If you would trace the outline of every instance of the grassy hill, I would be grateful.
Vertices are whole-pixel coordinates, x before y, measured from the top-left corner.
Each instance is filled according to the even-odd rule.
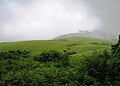
[[[67,37],[69,38],[65,38],[50,40],[40,40],[28,41],[14,42],[10,42],[0,43],[0,51],[15,50],[26,50],[31,51],[33,55],[38,54],[42,51],[47,50],[59,50],[61,51],[65,49],[70,49],[77,52],[77,54],[80,54],[90,52],[95,50],[99,50],[108,48],[109,49],[111,44],[113,43],[112,41],[108,40],[99,39],[86,37]]]
[[[120,58],[119,60],[120,53],[119,52],[113,53],[107,51],[103,51],[105,49],[115,49],[115,45],[113,45],[113,48],[110,48],[114,41],[98,39],[85,37],[68,37],[66,38],[57,39],[51,40],[44,40],[28,41],[14,42],[0,43],[0,86],[104,86],[120,86],[120,71],[119,73],[120,65]],[[96,53],[91,53],[94,51],[100,51],[102,52]],[[119,46],[118,48],[118,52],[120,50]],[[7,52],[2,52],[5,51]],[[60,52],[63,51],[65,52]]]

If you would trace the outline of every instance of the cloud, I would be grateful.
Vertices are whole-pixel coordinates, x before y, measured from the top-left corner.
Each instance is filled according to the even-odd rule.
[[[92,3],[92,6],[96,12],[98,17],[101,19],[102,23],[102,27],[98,29],[106,33],[108,33],[112,35],[116,35],[120,34],[120,3],[119,5],[120,1],[120,0],[90,0],[91,1],[89,1],[91,5]]]
[[[51,39],[55,37],[63,34],[77,32],[82,29],[92,31],[101,26],[100,25],[99,19],[89,10],[92,10],[84,0],[29,0],[25,1],[25,0],[18,1],[14,0],[5,0],[4,4],[6,4],[1,8],[5,8],[3,9],[2,10],[3,16],[4,16],[2,20],[0,20],[0,22],[4,21],[2,24],[0,31],[1,39],[5,39],[2,41],[11,41],[26,40]],[[4,19],[7,17],[7,20]],[[2,17],[1,15],[0,17]]]

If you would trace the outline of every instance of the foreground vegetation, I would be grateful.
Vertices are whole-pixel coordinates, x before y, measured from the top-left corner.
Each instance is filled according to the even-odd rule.
[[[115,45],[111,45],[111,51],[104,50],[104,51],[99,52],[97,51],[91,54],[87,55],[79,55],[79,50],[74,51],[76,46],[81,47],[79,42],[77,41],[71,42],[67,43],[65,42],[66,40],[63,41],[67,44],[67,48],[65,49],[60,49],[44,50],[38,53],[41,53],[39,54],[34,54],[30,51],[20,49],[16,50],[6,50],[0,52],[0,86],[119,86],[120,84],[120,37],[118,41]],[[89,41],[91,42],[89,43],[83,42],[87,44],[86,46],[88,46],[100,45],[101,48],[101,46],[100,42]],[[104,45],[102,49],[106,48],[107,45],[104,42],[103,46]],[[61,40],[59,40],[61,43],[62,44]],[[85,46],[85,45],[82,44],[82,46]],[[3,46],[4,48],[5,49],[5,46]],[[59,41],[54,41],[57,42]]]

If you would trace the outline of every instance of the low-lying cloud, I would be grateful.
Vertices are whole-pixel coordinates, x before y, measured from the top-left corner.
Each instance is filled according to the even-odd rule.
[[[106,33],[106,34],[110,34],[112,37],[112,35],[116,35],[116,37],[119,33],[120,35],[120,0],[89,0],[89,3],[93,5],[92,6],[96,12],[97,13],[97,17],[101,19],[102,25],[102,27],[98,28],[100,30]]]

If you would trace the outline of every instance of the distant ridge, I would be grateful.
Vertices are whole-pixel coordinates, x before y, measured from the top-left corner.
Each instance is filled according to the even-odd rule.
[[[110,33],[105,33],[101,31],[96,30],[92,32],[90,32],[86,30],[81,30],[77,33],[72,33],[59,36],[54,39],[59,39],[71,37],[89,37],[93,38],[106,39],[114,39],[118,36],[115,35],[111,35]]]

